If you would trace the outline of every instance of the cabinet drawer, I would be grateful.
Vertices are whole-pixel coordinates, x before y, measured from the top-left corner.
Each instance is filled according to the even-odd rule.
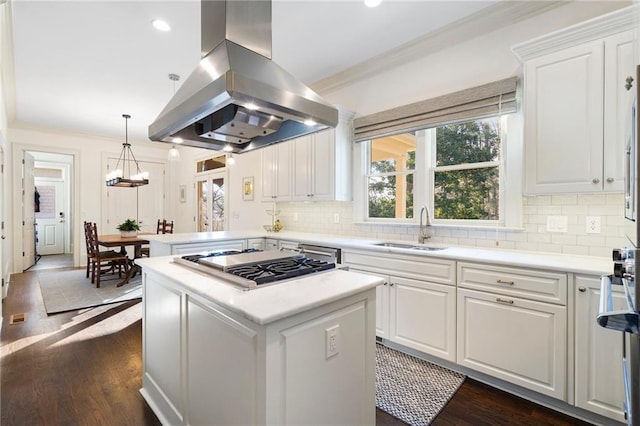
[[[246,240],[231,240],[231,241],[198,243],[173,245],[172,250],[172,254],[179,255],[202,252],[202,251],[225,250],[244,250],[246,247]]]
[[[567,274],[545,272],[545,271],[482,265],[469,263],[459,262],[458,267],[459,287],[469,288],[484,291],[489,291],[512,296],[564,305],[567,301]]]
[[[383,256],[373,255],[369,253],[347,252],[343,251],[342,256],[342,263],[350,266],[359,267],[376,272],[394,275],[425,281],[455,285],[455,261],[443,260],[424,257],[415,257],[387,254]]]

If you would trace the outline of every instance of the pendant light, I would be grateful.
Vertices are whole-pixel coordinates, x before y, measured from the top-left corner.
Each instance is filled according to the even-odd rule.
[[[171,161],[179,161],[180,159],[180,152],[176,147],[174,144],[168,152],[168,160]],[[169,79],[173,82],[173,92],[175,96],[176,88],[176,83],[179,79],[180,77],[176,74],[172,73],[168,75]],[[179,143],[181,142],[181,138],[180,141],[174,140],[174,142]],[[175,138],[178,139],[180,138]]]
[[[138,162],[132,152],[131,146],[128,142],[128,119],[132,117],[127,114],[122,114],[125,121],[125,141],[114,171],[111,172],[106,175],[106,185],[118,187],[137,187],[149,184],[149,176],[148,172],[141,172]],[[132,171],[136,174],[131,172],[134,166],[136,168]]]

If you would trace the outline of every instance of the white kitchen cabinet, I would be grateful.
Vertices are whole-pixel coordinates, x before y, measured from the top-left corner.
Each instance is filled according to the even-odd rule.
[[[455,338],[456,328],[455,323],[456,313],[455,262],[451,261],[413,256],[405,256],[394,254],[376,255],[342,249],[343,263],[349,266],[349,270],[380,276],[385,280],[385,285],[376,288],[376,328],[377,336],[443,359],[455,361]]]
[[[293,142],[282,142],[262,149],[262,197],[263,201],[280,201],[282,202],[291,200],[291,157]]]
[[[532,194],[549,193],[623,191],[622,163],[624,143],[624,130],[628,114],[630,94],[624,87],[626,76],[636,74],[633,59],[633,34],[630,20],[619,11],[587,23],[571,27],[514,47],[514,51],[524,62],[525,166],[526,192]]]
[[[351,169],[352,147],[352,114],[341,110],[339,123],[337,127],[301,137],[293,140],[292,185],[292,201],[351,201]]]
[[[247,248],[249,248],[259,250],[265,250],[265,239],[263,238],[252,238],[247,240]]]
[[[518,268],[494,268],[493,266],[458,262],[457,339],[457,363],[464,366],[561,400],[567,401],[566,373],[567,369],[567,308],[562,302],[548,304],[546,295],[541,296],[536,289],[532,289],[531,282],[553,281],[561,288],[555,293],[567,295],[566,274],[557,274],[554,281],[552,273]],[[487,271],[480,281],[473,279],[474,274],[467,273],[465,269]],[[487,287],[489,275],[495,287]],[[535,280],[537,273],[541,278]]]
[[[150,251],[154,257],[156,256],[181,255],[216,250],[243,250],[247,248],[247,239],[233,240],[212,241],[186,242],[179,242],[165,241],[150,239]],[[175,238],[171,234],[170,238]]]
[[[143,386],[140,392],[163,425],[297,425],[308,424],[339,425],[369,425],[375,423],[375,338],[373,332],[373,288],[323,303],[264,324],[251,321],[244,316],[194,292],[178,279],[161,272],[162,268],[147,263],[143,268]],[[327,334],[331,329],[337,334],[337,352],[327,356]]]
[[[623,422],[625,421],[623,409],[624,389],[622,374],[622,333],[599,326],[595,320],[598,312],[600,293],[600,278],[595,276],[583,276],[577,275],[575,281],[575,406]],[[620,288],[614,295],[614,303],[619,303],[619,308],[625,307],[624,294]]]
[[[265,241],[265,250],[270,251],[276,251],[279,249],[278,246],[278,240],[270,238],[266,238]]]

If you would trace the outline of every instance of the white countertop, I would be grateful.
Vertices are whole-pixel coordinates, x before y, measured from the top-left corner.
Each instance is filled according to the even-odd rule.
[[[296,279],[285,280],[276,284],[248,291],[243,290],[218,278],[203,274],[172,262],[174,256],[162,256],[136,259],[136,263],[142,266],[143,270],[156,272],[178,283],[187,290],[210,300],[260,325],[267,324],[373,288],[384,283],[382,278],[359,273],[340,270],[334,270],[307,275]],[[233,238],[238,238],[236,233]]]
[[[536,268],[540,269],[593,275],[610,274],[613,270],[613,261],[609,258],[550,253],[543,253],[487,248],[480,248],[457,246],[445,246],[441,244],[425,244],[426,246],[447,247],[437,251],[427,251],[376,246],[374,244],[389,240],[379,240],[360,238],[285,231],[274,233],[261,230],[253,231],[230,231],[156,235],[145,237],[150,240],[170,244],[195,243],[211,241],[220,241],[250,238],[274,238],[347,249],[363,249],[380,253],[395,253],[419,257],[422,256],[474,262],[493,263],[507,266]],[[399,243],[418,244],[411,241],[394,241]]]

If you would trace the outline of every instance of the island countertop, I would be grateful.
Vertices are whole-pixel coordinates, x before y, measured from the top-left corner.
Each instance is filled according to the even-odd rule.
[[[143,267],[143,271],[159,274],[177,283],[187,291],[205,298],[260,325],[264,325],[373,288],[383,283],[383,278],[338,269],[305,275],[299,278],[284,280],[275,284],[248,291],[242,289],[219,278],[204,274],[172,262],[174,256],[162,256],[136,259],[136,263]]]

